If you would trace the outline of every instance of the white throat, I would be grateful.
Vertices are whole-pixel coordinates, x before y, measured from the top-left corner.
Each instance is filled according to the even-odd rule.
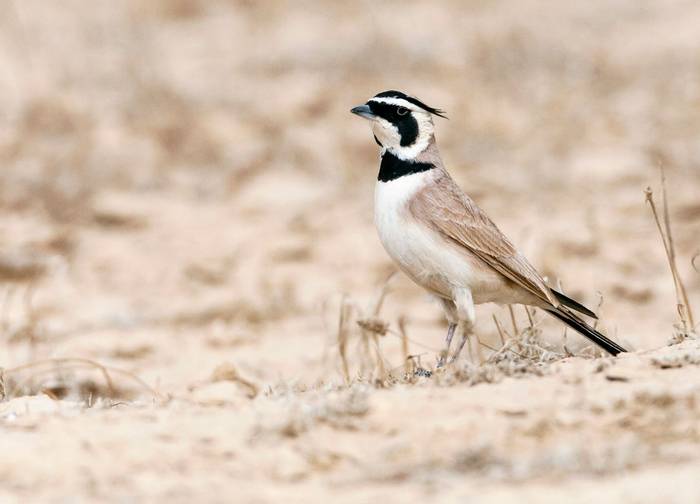
[[[418,157],[418,155],[425,151],[428,147],[430,143],[431,137],[422,137],[420,135],[412,145],[404,147],[399,145],[397,146],[390,146],[385,148],[401,160],[412,160]]]

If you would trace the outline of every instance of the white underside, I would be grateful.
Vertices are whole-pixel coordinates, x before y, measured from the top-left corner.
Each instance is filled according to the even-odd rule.
[[[475,304],[490,302],[506,303],[519,301],[515,298],[519,295],[511,289],[500,274],[480,263],[478,259],[450,244],[436,232],[418,221],[409,213],[407,205],[412,196],[426,184],[432,182],[433,170],[404,176],[388,182],[378,181],[375,190],[375,222],[381,242],[388,253],[401,269],[417,283],[436,295],[454,301],[459,312],[469,308],[460,305],[459,300],[465,296],[466,291],[471,292]]]
[[[409,199],[427,183],[431,181],[433,174],[431,170],[404,176],[387,182],[378,181],[375,190],[375,222],[381,242],[390,256],[410,277],[423,286],[444,287],[435,293],[444,297],[452,297],[452,288],[468,287],[472,276],[470,265],[460,253],[445,245],[437,234],[411,216],[407,206]]]

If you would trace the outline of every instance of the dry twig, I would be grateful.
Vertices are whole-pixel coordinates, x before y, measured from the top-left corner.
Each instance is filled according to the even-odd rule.
[[[677,308],[682,328],[683,334],[686,336],[694,331],[695,325],[692,311],[685,286],[682,280],[677,267],[675,249],[671,230],[668,203],[665,174],[662,166],[661,169],[662,199],[663,220],[660,217],[653,196],[653,191],[649,186],[645,191],[645,199],[649,204],[658,230],[661,236],[673,279],[676,294]]]

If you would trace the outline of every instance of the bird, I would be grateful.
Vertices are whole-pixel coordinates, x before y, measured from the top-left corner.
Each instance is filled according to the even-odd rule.
[[[479,206],[461,190],[445,168],[436,143],[433,117],[447,118],[444,111],[430,106],[415,97],[395,90],[377,93],[365,103],[350,109],[352,113],[369,121],[375,142],[380,146],[380,163],[374,195],[374,219],[380,240],[387,253],[407,276],[439,300],[448,323],[445,347],[438,360],[438,367],[445,365],[456,328],[461,324],[462,338],[449,362],[456,361],[467,340],[473,333],[476,319],[475,305],[486,303],[519,304],[540,308],[576,331],[613,356],[626,352],[624,348],[588,324],[581,315],[597,319],[596,314],[581,304],[549,286],[540,274]]]

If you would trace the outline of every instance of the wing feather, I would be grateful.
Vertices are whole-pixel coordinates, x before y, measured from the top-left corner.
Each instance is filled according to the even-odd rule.
[[[518,285],[555,307],[559,305],[543,278],[482,210],[467,196],[460,189],[447,173],[443,172],[433,183],[427,186],[414,197],[410,205],[411,212],[423,220],[427,220],[430,225],[445,237],[465,248],[488,265]]]

